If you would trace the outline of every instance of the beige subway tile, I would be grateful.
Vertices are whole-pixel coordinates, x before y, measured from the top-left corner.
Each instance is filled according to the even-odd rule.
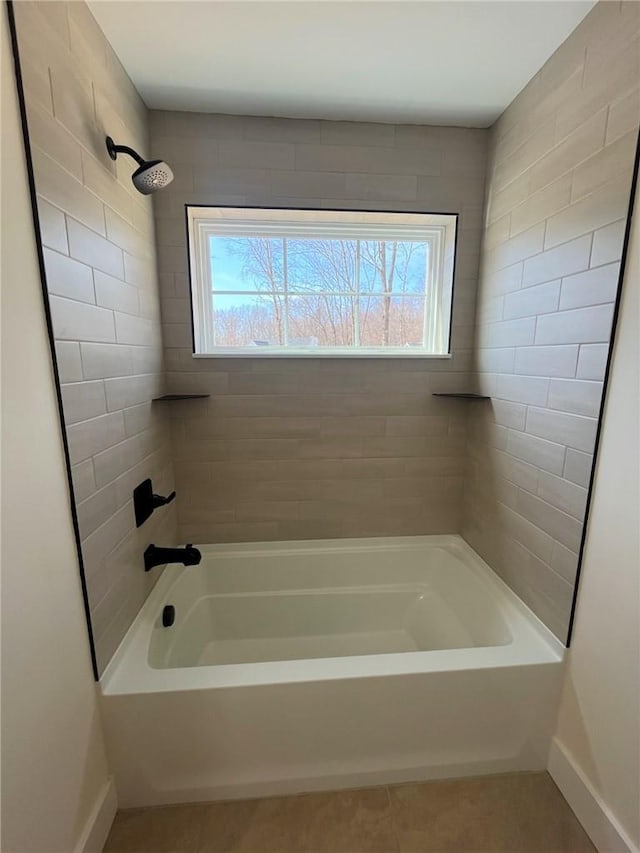
[[[87,5],[83,3],[67,3],[68,20],[71,52],[78,57],[79,61],[94,69],[97,66],[106,69],[107,61],[107,43],[103,33]]]
[[[190,300],[182,298],[164,298],[161,303],[163,323],[189,323],[191,318]]]
[[[534,493],[537,491],[539,473],[540,469],[536,466],[528,463],[508,453],[497,450],[492,454],[491,463],[495,465],[495,470],[498,475],[504,479],[525,490]]]
[[[626,215],[629,203],[630,191],[630,183],[629,176],[625,174],[612,180],[592,193],[571,204],[569,207],[547,220],[545,238],[545,249],[552,248],[587,233],[613,223]]]
[[[497,399],[490,402],[492,415],[496,423],[506,427],[523,430],[524,429],[526,414],[526,406],[522,404]]]
[[[68,425],[96,417],[103,414],[107,411],[106,406],[104,384],[100,381],[94,382],[77,382],[61,386],[65,423]]]
[[[609,112],[606,135],[606,144],[609,145],[617,139],[631,132],[637,132],[638,126],[640,122],[640,88],[635,88],[629,93],[610,105]]]
[[[593,453],[597,423],[597,419],[590,417],[586,417],[545,409],[532,407],[528,410],[526,428],[529,434],[552,441],[561,442],[572,448],[589,453]]]
[[[584,453],[567,447],[566,461],[563,473],[563,477],[568,480],[586,488],[589,484],[593,462],[593,455],[590,453]]]
[[[167,388],[169,393],[187,393],[226,394],[229,389],[229,375],[220,371],[209,373],[201,372],[185,373],[187,372],[169,373],[166,376]]]
[[[218,162],[222,168],[239,168],[248,167],[262,169],[295,169],[295,146],[287,143],[259,142],[236,140],[231,141],[223,140],[218,140]]]
[[[71,463],[74,465],[115,444],[124,438],[124,424],[121,412],[103,415],[90,420],[71,425],[67,429]]]
[[[589,265],[589,258],[591,246],[591,235],[586,235],[558,247],[545,251],[538,255],[525,261],[522,282],[524,287],[551,280],[587,269]]]
[[[593,236],[593,245],[591,253],[590,267],[594,267],[614,262],[618,262],[621,258],[626,224],[626,217],[616,222],[606,226],[596,231]]]
[[[565,446],[561,444],[539,438],[530,434],[517,431],[510,431],[507,440],[507,452],[518,459],[552,473],[561,474],[564,466]]]
[[[492,178],[492,185],[499,191],[524,173],[554,145],[556,118],[553,114],[549,119],[539,124],[535,129],[512,154],[499,160],[496,165]]]
[[[580,346],[576,375],[576,378],[587,380],[603,380],[609,351],[609,344],[602,344],[587,344]]]
[[[557,542],[554,542],[552,552],[550,564],[554,571],[569,583],[573,585],[575,581],[578,563],[578,554]]]
[[[106,233],[109,241],[130,254],[138,254],[151,255],[154,251],[152,231],[145,235],[116,213],[109,206],[105,206]]]
[[[383,435],[385,432],[385,420],[388,424],[388,420],[381,416],[374,416],[368,417],[324,417],[319,419],[318,424],[318,429],[320,436],[330,438],[337,436],[366,436]]]
[[[506,295],[504,301],[504,316],[505,320],[516,318],[530,317],[553,312],[558,310],[560,295],[560,279],[539,285],[526,288]]]
[[[302,458],[327,458],[331,459],[358,458],[364,455],[377,455],[376,453],[363,453],[363,443],[376,440],[375,437],[335,433],[321,435],[319,439],[302,439],[299,443],[296,454],[290,455],[298,455]]]
[[[80,343],[83,375],[85,379],[99,379],[127,375],[132,373],[132,356],[130,347],[113,344]]]
[[[615,301],[618,288],[620,266],[618,262],[589,270],[563,279],[559,306],[560,310],[584,307],[606,303]]]
[[[399,175],[440,175],[442,170],[442,155],[440,151],[400,151],[382,147],[349,145],[345,146],[325,144],[321,145],[296,145],[296,169],[311,172],[356,173]]]
[[[595,40],[587,47],[584,70],[583,88],[588,88],[594,84],[602,85],[606,84],[611,92],[623,91],[623,81],[631,80],[636,82],[640,77],[640,56],[637,25],[632,25],[622,29],[615,37],[608,40]]]
[[[487,222],[491,223],[507,214],[519,205],[527,201],[531,194],[529,173],[527,172],[512,182],[499,192],[492,191],[489,196],[487,212]]]
[[[50,296],[50,302],[54,331],[56,338],[60,339],[104,342],[115,341],[114,315],[111,311],[57,296]]]
[[[83,379],[79,343],[70,341],[56,341],[55,345],[59,378],[61,383],[76,382]]]
[[[93,470],[93,464],[91,458],[86,460],[72,467],[71,471],[74,493],[74,500],[78,502],[83,500],[88,497],[94,492],[96,488]]]
[[[531,376],[511,375],[506,374],[498,376],[496,392],[494,396],[505,398],[513,402],[518,402],[530,405],[545,405],[547,399],[549,379]]]
[[[78,180],[82,182],[82,170],[81,149],[79,144],[73,136],[51,113],[34,102],[28,99],[27,103],[29,132],[31,145],[35,146],[42,150],[60,166]]]
[[[486,147],[482,146],[480,150],[463,147],[458,148],[456,147],[444,148],[442,154],[442,175],[455,176],[484,177],[486,169]]]
[[[85,74],[81,77],[72,70],[65,56],[50,65],[50,70],[54,115],[59,122],[84,146],[90,149],[95,145],[98,130],[96,126],[92,85],[89,77]]]
[[[534,524],[569,549],[577,551],[580,541],[582,530],[582,522],[563,512],[540,498],[520,490],[518,497],[518,511]]]
[[[149,375],[132,376],[109,379],[104,380],[107,409],[111,411],[115,411],[144,402],[151,400],[154,396],[158,396],[161,389],[161,376],[154,374]]]
[[[619,138],[583,163],[574,171],[572,185],[572,202],[599,189],[620,175],[624,175],[630,188],[631,184],[631,176],[637,141],[637,129]]]
[[[476,361],[476,367],[480,374],[480,379],[482,379],[482,373],[512,373],[514,369],[515,352],[515,348],[497,348],[495,349],[479,349],[475,355]]]
[[[109,554],[124,538],[132,529],[134,522],[132,502],[128,502],[93,532],[82,541],[82,550],[87,578],[87,584],[90,592],[95,587],[94,579],[96,574],[102,567]]]
[[[549,628],[555,634],[564,641],[572,602],[573,588],[544,562],[514,541],[506,540],[501,565],[497,566],[497,571],[510,586]]]
[[[519,262],[498,271],[491,271],[489,275],[485,275],[485,281],[489,288],[492,294],[499,295],[517,290],[521,287],[523,274],[523,263]]]
[[[417,177],[411,176],[380,174],[346,174],[346,194],[363,199],[390,200],[414,200],[417,195]]]
[[[545,237],[545,223],[540,223],[512,237],[504,243],[496,247],[486,254],[486,259],[489,269],[494,270],[500,269],[539,254],[542,250]]]
[[[508,213],[487,226],[482,235],[484,248],[488,250],[507,241],[511,235],[511,213]]]
[[[83,174],[83,180],[85,187],[98,197],[106,204],[128,220],[132,221],[133,217],[134,202],[129,193],[119,182],[115,171],[117,167],[112,164],[105,150],[104,159],[100,162],[84,150],[82,154]],[[127,170],[132,168],[127,164]]]
[[[552,344],[589,343],[606,342],[610,338],[613,305],[606,304],[545,315],[538,318],[535,339],[535,344]]]
[[[85,500],[77,503],[77,513],[80,532],[83,539],[87,537],[114,515],[118,508],[116,501],[115,487],[112,484],[96,492]]]
[[[604,144],[607,114],[608,110],[604,108],[563,139],[533,166],[530,171],[530,191],[534,192],[550,183],[571,170],[578,164],[590,157],[602,148]]]
[[[118,443],[94,455],[93,461],[96,484],[100,488],[113,481],[135,465],[137,461],[151,454],[159,445],[159,439],[152,429],[131,437],[124,439]],[[122,417],[122,412],[117,412]]]
[[[514,373],[535,376],[560,377],[575,377],[579,349],[578,345],[558,346],[538,346],[518,348],[515,354],[515,360]]]
[[[511,211],[510,218],[510,237],[515,235],[546,219],[564,208],[571,202],[572,175],[568,174],[554,181],[538,191],[531,194],[528,199]]]
[[[138,289],[112,276],[96,271],[94,273],[96,299],[97,305],[125,313],[136,314],[139,308]]]
[[[124,268],[122,252],[118,247],[106,240],[101,236],[73,219],[68,217],[67,226],[70,255],[75,258],[101,271],[120,279],[124,278]]]
[[[321,122],[316,120],[309,120],[263,117],[244,117],[243,135],[245,139],[264,142],[311,143],[319,142],[321,137]]]
[[[76,301],[95,304],[95,296],[93,282],[92,271],[90,267],[67,256],[46,248],[43,252],[44,258],[48,293],[68,298]]]
[[[156,276],[156,266],[154,258],[150,258],[133,255],[127,252],[123,252],[125,273],[124,277],[126,282],[142,288],[150,288],[155,286]]]
[[[123,411],[125,426],[125,430],[127,437],[135,435],[148,429],[152,428],[158,416],[158,410],[149,400],[145,402],[125,408]]]
[[[31,55],[21,54],[21,66],[22,84],[25,95],[33,104],[37,104],[49,113],[53,115],[53,102],[51,88],[51,84],[48,67],[41,62],[33,59]]]
[[[321,140],[323,144],[348,145],[377,145],[389,147],[394,146],[396,138],[396,130],[395,125],[375,123],[331,121],[322,121],[320,124]]]
[[[479,329],[479,346],[484,347],[495,347],[526,346],[532,344],[534,340],[536,321],[534,316],[520,319],[510,319],[485,325]]]
[[[550,535],[546,533],[517,512],[504,505],[499,505],[499,514],[503,529],[503,534],[517,541],[531,552],[548,564],[551,560],[554,541]]]
[[[163,354],[160,340],[158,335],[152,346],[132,345],[131,348],[132,362],[134,374],[149,373],[163,373]]]
[[[40,234],[43,246],[64,254],[68,254],[68,246],[66,230],[66,222],[64,214],[57,208],[50,204],[42,198],[38,198],[38,211]]]
[[[119,344],[152,345],[154,340],[153,325],[151,321],[143,318],[121,313],[115,313],[115,323],[116,339]]]
[[[585,381],[574,379],[551,379],[548,404],[549,408],[576,414],[580,414],[592,417],[598,417],[602,395],[602,383],[598,381]]]
[[[456,211],[460,209],[466,204],[474,204],[481,203],[484,197],[484,181],[483,177],[455,176],[430,176],[418,175],[417,200],[430,211]],[[413,197],[408,197],[398,209],[406,209],[407,202],[413,201]]]
[[[95,231],[104,234],[105,228],[103,205],[99,199],[87,191],[80,182],[76,180],[65,170],[43,152],[35,147],[32,152],[35,177],[38,195],[83,223]]]
[[[587,499],[587,489],[560,477],[541,471],[539,477],[538,496],[548,503],[582,522],[584,518]]]
[[[334,173],[291,171],[280,171],[274,170],[268,174],[269,185],[267,192],[272,195],[283,196],[288,196],[292,198],[313,198],[320,197],[326,199],[343,199],[347,196],[346,175]]]
[[[393,416],[381,419],[386,425],[385,431],[388,436],[443,436],[448,434],[451,421],[450,417],[433,415],[435,416]]]

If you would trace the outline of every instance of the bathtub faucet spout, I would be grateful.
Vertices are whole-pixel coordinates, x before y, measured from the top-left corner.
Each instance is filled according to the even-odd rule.
[[[190,544],[183,548],[165,548],[150,544],[144,552],[144,557],[145,573],[157,566],[172,563],[180,563],[186,566],[195,565],[199,564],[201,560],[201,552]]]

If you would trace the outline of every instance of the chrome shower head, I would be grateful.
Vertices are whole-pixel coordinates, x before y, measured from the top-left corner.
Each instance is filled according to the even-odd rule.
[[[118,153],[125,153],[138,163],[138,169],[132,174],[132,181],[136,189],[141,193],[147,195],[165,187],[175,178],[169,165],[161,160],[146,161],[131,148],[123,145],[116,145],[111,137],[106,137],[106,144],[107,150],[112,160],[116,160]]]

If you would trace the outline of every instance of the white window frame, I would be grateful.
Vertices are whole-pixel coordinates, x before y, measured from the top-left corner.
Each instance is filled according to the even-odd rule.
[[[351,211],[308,210],[192,206],[187,204],[186,209],[189,255],[194,358],[229,357],[398,358],[451,358],[450,342],[457,219],[457,214],[416,214]],[[430,243],[430,276],[425,303],[425,347],[381,347],[257,346],[235,347],[216,346],[213,339],[214,332],[211,270],[209,238],[218,236],[247,236],[288,238],[319,237],[351,239],[395,239]],[[226,291],[215,291],[221,295]]]

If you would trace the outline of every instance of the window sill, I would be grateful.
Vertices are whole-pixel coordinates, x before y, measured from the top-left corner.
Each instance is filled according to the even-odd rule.
[[[386,352],[379,351],[375,352],[355,351],[327,351],[329,352],[290,349],[286,351],[266,351],[266,348],[257,347],[244,350],[221,350],[210,353],[192,353],[193,359],[238,358],[297,359],[301,358],[318,359],[412,359],[448,360],[452,359],[452,353],[439,354],[409,351],[405,349]]]

